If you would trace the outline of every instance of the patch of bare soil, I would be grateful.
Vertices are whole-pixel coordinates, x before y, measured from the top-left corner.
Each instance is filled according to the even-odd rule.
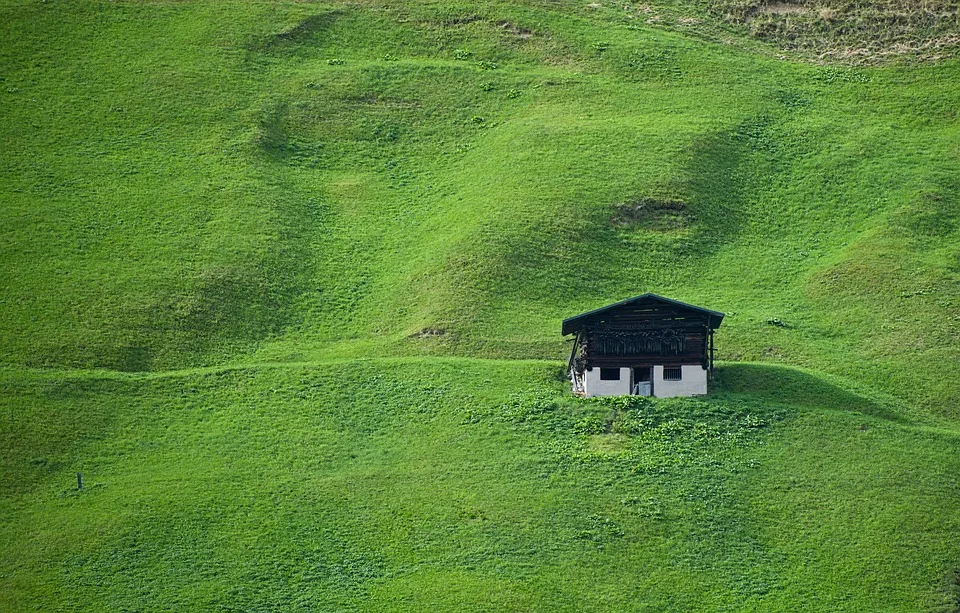
[[[507,20],[493,21],[479,15],[472,14],[447,18],[439,22],[427,21],[421,22],[425,24],[437,24],[446,27],[453,27],[464,26],[476,23],[485,23],[492,27],[497,28],[510,35],[524,40],[532,38],[535,33],[531,30],[517,25]]]
[[[616,225],[622,227],[636,227],[648,230],[665,232],[684,228],[689,225],[690,217],[687,208],[687,204],[680,200],[665,198],[654,198],[646,197],[616,205],[612,221]]]
[[[533,34],[531,30],[517,26],[509,21],[501,21],[496,24],[500,29],[512,35],[525,40],[532,38]]]
[[[429,338],[442,336],[446,334],[446,332],[444,329],[427,327],[410,336],[416,338]]]

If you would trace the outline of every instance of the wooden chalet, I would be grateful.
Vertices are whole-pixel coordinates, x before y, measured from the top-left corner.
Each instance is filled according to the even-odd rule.
[[[714,332],[721,324],[725,314],[653,294],[648,293],[566,319],[562,322],[562,335],[575,335],[568,367],[574,393],[588,397],[597,396],[634,394],[661,397],[701,395],[707,393],[707,382],[713,368]]]

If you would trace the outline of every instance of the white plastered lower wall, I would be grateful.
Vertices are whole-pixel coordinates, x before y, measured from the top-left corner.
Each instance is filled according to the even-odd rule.
[[[600,380],[600,367],[595,367],[584,372],[584,384],[586,397],[601,396],[608,396],[625,395],[630,394],[631,372],[631,368],[619,368],[620,374],[620,380]]]
[[[653,368],[653,395],[660,398],[703,395],[707,393],[707,370],[700,365],[681,365],[681,381],[670,381],[664,380],[664,366],[656,364]],[[594,367],[583,372],[584,389],[585,397],[627,395],[631,394],[631,368],[627,367],[619,368],[620,380],[601,380],[600,375],[600,367]]]
[[[664,381],[664,367],[657,364],[654,368],[653,377],[653,393],[655,397],[665,398],[669,397],[702,395],[707,393],[707,370],[700,365],[681,365],[681,381]]]

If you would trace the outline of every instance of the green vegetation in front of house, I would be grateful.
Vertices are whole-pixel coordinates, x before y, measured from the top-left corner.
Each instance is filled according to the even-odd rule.
[[[489,610],[851,610],[950,610],[956,543],[960,433],[906,422],[887,407],[799,371],[767,365],[724,365],[717,395],[707,400],[619,398],[586,401],[570,398],[556,362],[420,358],[215,370],[164,376],[22,375],[5,377],[4,448],[19,440],[25,457],[4,458],[4,515],[1,608],[79,610]],[[757,378],[788,391],[777,401],[753,396]],[[84,471],[85,488],[77,492],[73,472]]]

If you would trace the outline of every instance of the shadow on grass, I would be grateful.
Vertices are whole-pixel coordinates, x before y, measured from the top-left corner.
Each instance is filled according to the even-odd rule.
[[[322,44],[325,36],[335,24],[344,15],[341,10],[330,10],[324,12],[308,16],[303,19],[295,25],[281,32],[273,34],[251,45],[251,51],[276,55],[289,55],[301,52],[308,51],[310,47]]]
[[[904,416],[886,407],[880,405],[874,400],[842,388],[816,375],[786,366],[759,364],[726,364],[717,366],[713,383],[714,394],[720,397],[749,395],[751,399],[786,405],[861,413],[901,423],[908,421]]]

